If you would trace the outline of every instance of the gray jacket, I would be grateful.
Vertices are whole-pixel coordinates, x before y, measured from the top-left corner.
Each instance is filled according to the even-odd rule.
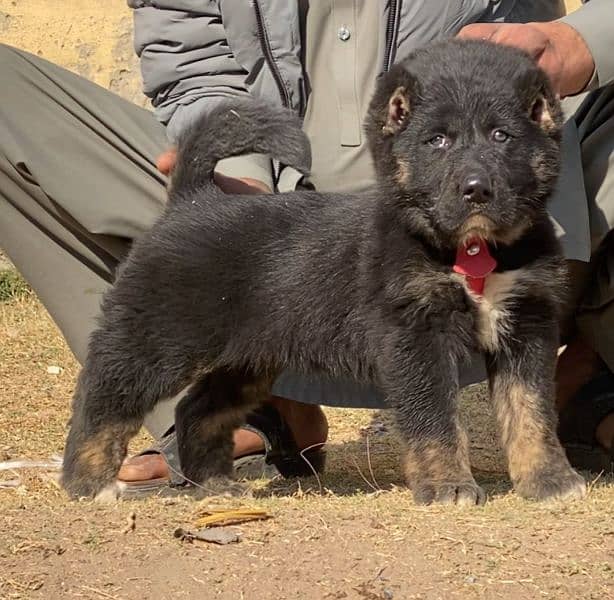
[[[169,139],[174,142],[188,123],[224,97],[252,94],[302,112],[307,101],[301,59],[298,0],[129,0],[130,6],[135,9],[135,45],[141,61],[145,93],[151,98],[158,117],[167,127]],[[394,61],[400,61],[413,49],[435,39],[454,35],[467,23],[483,21],[527,22],[560,18],[564,11],[564,0],[368,0],[381,3],[382,17],[379,21],[385,26],[379,50],[381,69],[386,70]],[[561,187],[574,191],[574,202],[567,202],[564,193],[556,197],[551,209],[569,259],[588,260],[591,248],[589,218],[583,183],[581,158],[578,150],[578,132],[572,119],[567,122],[564,138],[570,151],[566,152]],[[614,82],[614,0],[591,0],[579,9],[562,19],[578,31],[591,49],[596,68],[588,89],[605,86]],[[218,169],[230,176],[257,178],[273,187],[272,162],[264,155],[251,155],[229,159],[218,164]],[[565,102],[573,104],[582,101],[579,96]]]
[[[251,94],[288,107],[302,114],[307,101],[302,68],[298,5],[297,0],[127,0],[134,10],[136,50],[141,60],[145,94],[151,98],[158,119],[167,125],[169,140],[175,141],[187,124],[222,98]],[[551,20],[563,16],[565,9],[563,0],[372,0],[381,2],[383,32],[379,51],[382,71],[404,58],[413,49],[435,39],[455,35],[464,25],[474,22],[522,22]],[[581,33],[593,52],[597,68],[592,85],[604,85],[614,80],[614,52],[611,45],[614,16],[614,0],[593,0],[564,19]]]

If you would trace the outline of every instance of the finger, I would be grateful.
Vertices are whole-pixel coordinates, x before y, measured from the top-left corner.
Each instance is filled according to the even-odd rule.
[[[521,25],[514,25],[510,24],[508,27],[500,27],[492,36],[491,41],[499,44],[506,45],[518,48],[528,53],[536,62],[544,52],[548,44],[548,39],[539,31],[529,26]]]
[[[465,39],[473,39],[490,40],[501,26],[500,24],[486,23],[477,23],[475,24],[471,24],[463,27],[457,35],[458,38]]]
[[[165,152],[159,156],[156,162],[156,166],[159,171],[165,175],[169,175],[172,171],[176,163],[177,155],[176,149],[170,149]]]
[[[554,50],[544,51],[537,61],[538,66],[546,73],[556,94],[561,95],[562,71],[562,59]]]

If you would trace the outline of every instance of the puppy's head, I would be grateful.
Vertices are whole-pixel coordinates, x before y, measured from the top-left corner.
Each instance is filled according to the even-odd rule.
[[[514,49],[486,42],[454,40],[437,44],[414,53],[407,61],[381,76],[369,110],[366,129],[380,184],[396,199],[413,228],[441,246],[453,247],[470,238],[479,237],[493,242],[512,243],[536,220],[543,218],[545,203],[552,192],[558,176],[562,115],[559,103],[546,76],[525,53]]]

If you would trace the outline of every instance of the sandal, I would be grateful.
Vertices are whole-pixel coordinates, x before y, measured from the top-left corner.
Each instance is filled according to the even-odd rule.
[[[598,441],[595,436],[596,429],[603,419],[614,412],[614,375],[608,371],[600,374],[583,386],[561,412],[558,431],[561,442],[566,451],[570,464],[576,468],[597,473],[614,473],[614,440],[609,450],[605,449]]]
[[[259,435],[263,439],[264,452],[239,457],[234,460],[234,467],[236,478],[243,479],[273,478],[280,475],[285,478],[310,476],[323,471],[327,452],[320,446],[299,451],[292,433],[278,411],[271,405],[265,405],[247,415],[246,422],[242,427]],[[168,477],[132,482],[120,482],[122,498],[142,497],[151,495],[172,496],[189,493],[194,487],[183,475],[180,465],[176,433],[172,430],[151,447],[138,455],[161,454],[168,466],[169,473]]]

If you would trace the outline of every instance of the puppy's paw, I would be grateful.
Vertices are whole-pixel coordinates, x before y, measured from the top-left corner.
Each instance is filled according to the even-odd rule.
[[[71,499],[79,499],[83,498],[90,499],[97,499],[100,495],[103,502],[102,498],[109,498],[116,491],[117,483],[109,482],[107,478],[101,479],[97,478],[89,473],[83,473],[79,474],[64,470],[61,477],[61,484]]]
[[[106,486],[99,492],[95,495],[94,500],[95,502],[105,504],[113,504],[122,498],[123,491],[126,487],[126,484],[120,481],[116,481]]]
[[[214,496],[237,497],[244,497],[249,495],[250,491],[249,486],[237,481],[230,477],[224,476],[216,476],[209,478],[198,485],[196,495],[199,499]]]
[[[584,498],[587,492],[585,479],[569,466],[565,465],[558,468],[550,467],[539,471],[529,476],[518,481],[515,486],[517,491],[523,498],[541,501],[554,500],[575,500]]]
[[[484,490],[472,479],[467,480],[451,481],[430,481],[426,480],[417,482],[411,487],[414,499],[417,504],[427,505],[432,504],[454,504],[460,506],[471,506],[482,505],[485,503],[486,497]]]

